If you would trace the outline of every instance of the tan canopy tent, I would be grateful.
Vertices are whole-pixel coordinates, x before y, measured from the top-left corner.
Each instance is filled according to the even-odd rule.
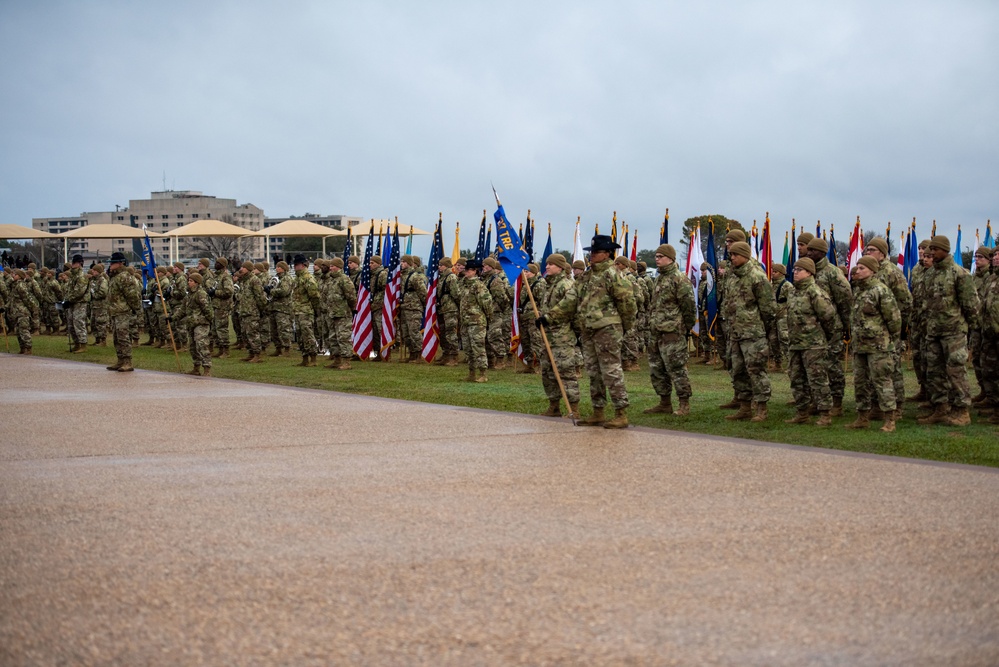
[[[326,238],[333,236],[347,236],[347,231],[323,226],[304,219],[290,219],[249,235],[265,238],[265,255],[269,250],[271,237],[318,237],[322,238],[322,254],[326,256]]]
[[[255,236],[256,233],[235,225],[218,220],[210,219],[202,219],[164,233],[163,236],[173,237],[175,239],[182,237],[237,237]],[[177,245],[175,240],[171,249],[171,262],[176,261]]]
[[[151,231],[145,232],[140,228],[119,224],[94,224],[81,227],[56,235],[64,239],[64,262],[68,260],[69,239],[74,238],[99,239],[130,239],[143,238],[147,233],[151,238],[164,236],[163,234]]]
[[[58,238],[58,235],[29,227],[13,224],[0,224],[0,238],[5,239],[20,240],[37,239]],[[39,243],[41,250],[40,262],[44,265],[44,245]]]
[[[381,229],[382,233],[390,233],[394,230],[395,220],[374,219],[367,222],[359,223],[350,227],[350,232],[354,238],[361,236],[368,235],[373,227],[376,234]],[[418,235],[430,235],[434,232],[422,230],[399,222],[399,236]]]

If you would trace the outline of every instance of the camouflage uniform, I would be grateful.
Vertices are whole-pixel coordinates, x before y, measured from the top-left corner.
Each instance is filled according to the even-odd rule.
[[[622,368],[628,370],[638,370],[637,362],[640,352],[639,331],[637,326],[633,326],[630,330],[626,331],[622,341]],[[649,296],[637,279],[628,268],[618,268],[619,273],[631,284],[636,305],[636,325],[640,314],[647,312]],[[626,263],[629,261],[622,257]]]
[[[839,269],[824,257],[814,262],[816,267],[815,283],[829,295],[835,305],[837,313],[836,329],[839,335],[830,337],[827,358],[830,389],[835,407],[840,407],[845,393],[846,382],[844,366],[844,355],[845,345],[842,334],[851,329],[853,295],[850,284]]]
[[[980,364],[985,371],[983,377],[984,382],[981,386],[987,400],[991,401],[994,410],[992,419],[992,423],[999,421],[999,383],[996,376],[996,369],[999,369],[999,274],[996,269],[992,268],[984,287],[984,295],[981,303],[980,316],[980,323],[982,335],[980,354]]]
[[[688,354],[687,337],[696,320],[695,304],[692,285],[675,262],[659,268],[650,301],[648,320],[651,336],[648,348],[649,371],[653,388],[664,402],[670,401],[674,386],[679,399],[688,400],[692,394],[687,368]]]
[[[542,337],[535,327],[536,315],[526,288],[521,290],[518,308],[518,314],[521,339],[521,344],[524,351],[524,362],[530,370],[535,366],[540,364],[541,359],[546,356]],[[535,302],[539,309],[546,299],[548,285],[541,275],[537,275],[529,281],[529,286]]]
[[[251,270],[239,278],[240,293],[237,308],[240,324],[249,354],[248,359],[259,356],[262,350],[262,343],[260,333],[260,317],[267,300],[259,279]]]
[[[168,305],[171,313],[177,312],[175,311],[182,309],[188,292],[187,279],[183,271],[180,270],[173,273],[169,276],[170,281],[168,301]],[[189,335],[188,327],[178,324],[174,332],[176,344],[179,350],[189,346]]]
[[[67,317],[67,327],[70,339],[75,346],[86,345],[88,341],[86,315],[87,317],[87,306],[90,300],[89,279],[81,267],[73,267],[70,272],[69,281],[65,293],[65,301],[69,306],[69,313]]]
[[[343,271],[331,271],[323,297],[325,314],[327,318],[329,355],[332,359],[338,357],[344,360],[349,360],[353,355],[351,336],[352,330],[352,314],[356,307],[357,294],[352,281]]]
[[[380,351],[384,294],[388,278],[388,270],[383,266],[379,266],[370,272],[371,312],[373,343],[375,351],[378,352],[377,359],[382,359]]]
[[[982,390],[982,395],[985,396],[984,386],[987,381],[983,369],[981,356],[983,340],[981,314],[974,321],[969,323],[970,330],[969,337],[969,352],[977,383]],[[990,271],[977,271],[971,275],[980,304],[984,299],[986,290],[991,277]]]
[[[11,323],[12,332],[16,334],[21,354],[31,354],[32,344],[32,313],[39,311],[39,306],[28,283],[30,279],[26,277],[14,280],[6,304],[7,311],[6,315]]]
[[[184,319],[183,326],[178,326],[178,329],[186,329],[186,335],[190,342],[189,350],[196,372],[200,366],[206,369],[211,369],[210,330],[213,314],[210,298],[201,283],[193,290],[188,290],[185,286],[185,296],[180,309]]]
[[[906,278],[895,262],[886,259],[880,262],[880,269],[876,277],[887,286],[898,303],[902,319],[902,327],[899,336],[894,342],[893,356],[895,364],[892,375],[897,400],[902,401],[905,394],[902,357],[903,347],[901,336],[907,330],[912,304],[912,298]]]
[[[725,302],[727,298],[727,285],[733,275],[733,268],[726,259],[719,263],[719,275],[716,282],[717,318],[715,329],[716,338],[715,343],[721,367],[731,372],[731,349],[730,345],[731,339],[731,324],[726,318]]]
[[[269,285],[269,296],[271,300],[271,312],[274,319],[273,337],[276,348],[275,356],[279,356],[284,350],[290,350],[294,340],[294,309],[292,303],[292,296],[294,289],[294,280],[288,271],[284,269],[277,277],[277,285]]]
[[[213,323],[214,343],[219,349],[219,354],[227,354],[230,343],[230,317],[234,308],[235,285],[227,267],[223,266],[213,272],[208,272],[203,285],[211,299],[213,314]]]
[[[936,406],[948,404],[957,408],[969,408],[971,401],[966,365],[968,359],[967,338],[969,323],[975,321],[980,305],[973,281],[967,270],[955,264],[952,256],[948,256],[928,270],[926,280],[926,324],[925,355],[927,367],[927,379],[931,402]]]
[[[569,323],[578,316],[581,323],[581,339],[584,362],[590,381],[590,395],[594,410],[603,410],[609,391],[611,404],[618,410],[627,409],[629,402],[621,361],[621,345],[624,333],[633,327],[637,309],[632,285],[614,268],[610,258],[592,265],[577,281],[573,289],[568,291],[563,299],[549,311],[547,318],[553,324]]]
[[[729,350],[731,357],[731,371],[736,400],[744,404],[753,402],[764,407],[771,397],[771,385],[767,370],[769,351],[767,333],[774,324],[775,307],[772,286],[758,264],[751,260],[740,266],[731,268],[725,280],[723,308],[724,319],[728,326]]]
[[[830,341],[837,338],[842,340],[842,331],[836,309],[829,295],[817,285],[813,276],[808,277],[799,279],[787,288],[786,326],[789,332],[788,344],[789,354],[788,372],[796,407],[799,413],[807,413],[810,406],[815,405],[820,412],[829,412],[833,404],[829,381],[827,348]]]
[[[321,311],[321,302],[318,287],[314,277],[308,270],[303,268],[296,271],[292,300],[294,313],[299,334],[299,345],[303,358],[308,357],[312,362],[318,353],[318,344],[315,336],[314,325],[315,312]]]
[[[492,311],[488,316],[488,322],[486,351],[490,367],[502,368],[505,364],[506,357],[510,349],[511,336],[506,333],[506,319],[510,320],[512,327],[512,311],[510,293],[508,289],[509,283],[502,269],[493,269],[488,275],[484,275],[481,279],[488,290],[492,301]]]
[[[132,352],[132,327],[141,309],[141,286],[123,266],[119,266],[117,270],[112,271],[108,291],[107,303],[114,345],[120,368],[131,368]],[[117,370],[117,368],[109,367],[110,369]]]
[[[41,304],[43,297],[43,292],[41,282],[41,274],[37,272],[32,268],[29,268],[27,273],[28,277],[28,286],[39,307],[32,312],[31,317],[31,326],[34,334],[40,334],[41,318]]]
[[[49,327],[50,333],[55,334],[60,331],[62,323],[60,313],[55,304],[63,300],[63,286],[55,277],[54,273],[50,272],[43,281],[42,285],[43,291],[44,302],[40,305],[42,309],[41,317],[43,322]]]
[[[94,276],[90,279],[91,287],[91,328],[97,345],[103,345],[106,341],[109,324],[109,317],[107,307],[107,299],[109,284],[102,266],[97,265]]]
[[[550,402],[556,403],[562,398],[555,372],[556,368],[562,381],[570,406],[579,404],[580,395],[576,359],[577,337],[569,323],[546,325],[544,332],[548,340],[555,363],[555,370],[546,352],[542,354],[540,363],[542,382],[546,396]],[[544,277],[546,288],[543,300],[537,302],[541,315],[548,315],[554,307],[567,297],[568,293],[574,289],[573,281],[564,272],[557,275],[551,274]],[[540,332],[536,330],[537,338],[541,338]]]
[[[928,269],[920,262],[911,270],[912,300],[912,307],[909,325],[908,341],[912,352],[912,365],[921,391],[925,396],[926,378],[925,347],[926,319],[926,293],[925,284]],[[896,397],[900,402],[903,397]]]
[[[790,294],[793,289],[793,284],[786,280],[786,276],[775,272],[771,279],[775,302],[775,325],[770,333],[769,340],[771,357],[777,366],[781,366],[789,355],[788,304]]]
[[[484,372],[488,366],[488,357],[486,349],[488,318],[487,314],[493,311],[493,302],[491,294],[483,281],[477,276],[471,277],[463,276],[460,281],[460,293],[459,309],[461,320],[461,340],[466,353],[471,378],[475,371]]]
[[[454,274],[450,268],[446,268],[439,273],[437,291],[437,308],[440,343],[444,358],[444,363],[451,365],[457,359],[459,351],[458,328],[458,305],[460,296],[457,290],[458,276]]]
[[[703,356],[706,364],[710,358],[714,344],[709,331],[710,325],[707,318],[707,305],[709,289],[713,282],[713,273],[710,269],[705,272],[707,277],[702,277],[698,285],[698,298],[697,302],[698,306],[698,347],[699,355]]]
[[[858,413],[869,412],[876,397],[879,409],[886,415],[895,410],[900,397],[896,395],[892,378],[894,366],[894,342],[900,334],[902,321],[899,307],[891,292],[875,275],[865,280],[855,280],[851,340],[855,361],[854,380],[855,397]]]
[[[419,360],[422,348],[422,337],[421,326],[427,294],[427,284],[426,277],[423,271],[417,268],[409,268],[406,274],[401,277],[401,292],[399,308],[399,328],[401,341],[408,347],[410,362]]]

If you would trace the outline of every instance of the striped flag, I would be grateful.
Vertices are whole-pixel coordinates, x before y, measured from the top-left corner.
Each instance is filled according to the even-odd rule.
[[[525,358],[525,353],[522,342],[519,315],[519,305],[523,286],[524,276],[522,272],[517,278],[514,285],[514,293],[512,315],[512,332],[510,350],[510,354],[514,356],[523,363]]]
[[[439,264],[443,256],[442,221],[440,218],[435,233],[427,268],[428,274],[428,290],[425,305],[421,356],[429,363],[433,361],[439,349],[439,325],[437,315],[437,294],[439,278]]]
[[[368,236],[357,297],[356,312],[353,319],[351,336],[352,346],[356,354],[363,360],[367,360],[373,350],[373,333],[371,303],[371,279],[370,260],[373,255],[374,231],[373,226]]]
[[[700,226],[697,226],[692,232],[688,247],[686,269],[686,274],[693,287],[695,306],[695,312],[699,312],[707,304],[702,304],[698,303],[698,298],[701,270],[701,266],[705,261],[702,249]],[[696,334],[700,335],[699,326],[700,318],[696,318],[692,332]]]
[[[347,237],[346,242],[343,253],[342,258],[345,269],[347,266],[349,257],[353,254],[353,239],[351,230],[348,225],[347,232]]]
[[[384,359],[389,359],[392,346],[395,342],[396,328],[396,317],[398,310],[401,286],[400,245],[398,233],[398,224],[396,221],[390,245],[388,233],[386,236],[386,248],[389,248],[389,260],[387,266],[388,276],[384,292],[381,327],[380,356]]]
[[[850,242],[847,259],[847,263],[848,271],[852,271],[853,267],[856,266],[863,254],[864,246],[863,233],[860,224],[859,216],[857,216],[854,230],[850,237]]]

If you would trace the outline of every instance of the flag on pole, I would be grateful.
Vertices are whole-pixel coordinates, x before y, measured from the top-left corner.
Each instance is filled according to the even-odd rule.
[[[990,219],[987,220],[986,233],[983,243],[986,247],[993,248],[995,247],[995,240],[992,233],[991,223]]]
[[[585,255],[582,243],[580,225],[580,219],[578,216],[575,228],[574,245],[572,259],[573,262],[578,261],[586,262]]]
[[[352,232],[349,225],[347,228],[347,235],[346,242],[343,253],[342,258],[344,264],[345,270],[349,262],[348,261],[349,257],[353,255],[353,245]]]
[[[512,314],[512,332],[509,352],[523,363],[525,360],[525,352],[522,343],[519,316],[519,305],[523,286],[524,276],[522,271],[517,277],[514,283],[514,292]]]
[[[497,257],[507,277],[510,284],[514,284],[530,262],[530,258],[523,248],[523,244],[516,231],[508,220],[495,188],[493,188],[494,194],[497,204],[497,209],[493,216],[497,231],[497,246],[499,251]]]
[[[616,212],[614,210],[612,218],[612,226],[610,235],[613,243],[617,244],[618,232],[616,217]],[[617,253],[616,250],[611,250],[611,257],[612,259],[616,258]]]
[[[771,233],[770,229],[771,225],[769,217],[769,213],[767,211],[761,237],[759,253],[761,262],[767,275],[768,279],[772,277],[773,255],[772,250]]]
[[[931,233],[931,238],[937,235],[937,228],[936,221],[935,218],[932,222]]]
[[[822,238],[821,227],[821,221],[817,219],[815,237],[818,238]]]
[[[754,219],[750,234],[749,242],[752,258],[757,261],[760,261],[759,248],[759,240],[757,224],[755,219]]]
[[[669,244],[668,237],[669,211],[668,207],[665,212],[664,221],[662,227],[661,226],[660,244]]]
[[[491,255],[496,248],[492,244],[492,226],[487,224],[486,239],[485,244],[486,252],[486,256]]]
[[[908,245],[908,241],[906,231],[902,231],[900,234],[900,238],[899,251],[896,258],[896,263],[899,269],[904,271],[904,268],[907,255]]]
[[[974,247],[976,249],[982,245],[980,238],[979,230],[980,229],[976,228],[975,233],[976,241]],[[970,272],[975,275],[977,263],[974,258],[974,256],[972,256]]]
[[[142,269],[144,274],[148,276],[152,280],[156,281],[156,263],[146,225],[143,223],[142,228],[144,235],[144,242],[142,254],[142,260],[143,264]]]
[[[398,223],[396,222],[393,235],[386,234],[389,248],[389,259],[386,266],[388,275],[383,296],[380,348],[379,353],[383,359],[389,359],[392,346],[395,342],[396,328],[396,318],[398,310],[401,288],[401,277],[400,244],[398,234]]]
[[[831,223],[829,233],[828,250],[827,257],[830,264],[838,267],[838,258],[836,250],[836,242],[834,232],[834,224]]]
[[[443,256],[442,223],[442,215],[439,219],[435,234],[427,267],[428,277],[428,285],[423,320],[423,331],[421,355],[427,362],[432,362],[439,350],[439,325],[437,315],[437,293],[439,278],[439,264]]]
[[[700,268],[704,261],[704,256],[701,247],[701,237],[699,225],[692,231],[687,256],[686,274],[693,287],[695,303],[695,313],[700,313],[700,307],[705,304],[698,304],[698,298],[700,278],[701,272]],[[692,331],[696,334],[700,335],[699,324],[700,318],[698,317],[694,324]]]
[[[903,268],[903,272],[911,289],[911,283],[913,270],[919,263],[920,259],[919,254],[918,241],[916,231],[916,218],[913,219],[907,239],[907,247],[905,253]]]
[[[848,271],[852,271],[853,267],[856,266],[863,254],[864,245],[862,228],[861,230],[859,215],[857,218],[854,229],[850,237],[850,242],[847,259],[847,263]]]
[[[706,261],[711,265],[712,271],[708,278],[709,282],[707,289],[707,303],[702,306],[706,315],[706,320],[708,324],[708,329],[707,334],[711,340],[715,340],[716,336],[718,308],[717,291],[718,261],[715,246],[713,222],[709,222],[709,236],[708,236]]]
[[[789,233],[785,231],[785,241],[782,256],[782,263],[787,269],[790,257],[789,240]]]
[[[527,214],[526,229],[523,238],[523,247],[527,254],[530,261],[534,262],[534,225],[530,215],[530,210],[529,208]]]
[[[626,223],[623,226],[623,242],[621,245],[622,251],[622,255],[626,258],[628,257],[629,247],[629,231]]]
[[[374,231],[373,226],[369,233],[361,273],[356,305],[356,311],[352,323],[352,332],[351,337],[353,349],[360,359],[367,360],[373,349],[373,333],[371,303],[371,281],[370,260],[373,255]]]
[[[487,248],[486,229],[487,225],[486,220],[486,210],[484,210],[479,232],[478,241],[474,258],[480,262],[488,256],[489,252]]]
[[[961,247],[962,239],[962,233],[960,224],[958,224],[957,231],[957,238],[953,253],[954,260],[957,265],[963,267],[963,263]]]
[[[542,271],[542,275],[546,274],[547,259],[553,252],[551,229],[551,224],[548,222],[548,236],[546,245],[544,249],[544,252],[540,262],[540,267]]]
[[[633,235],[632,242],[632,246],[630,260],[633,261],[637,261],[637,241],[638,235],[637,230]]]
[[[455,240],[451,256],[452,265],[456,263],[460,257],[460,223],[456,222]]]
[[[791,243],[789,248],[790,254],[788,260],[785,264],[786,270],[786,281],[793,283],[793,266],[797,259],[797,245],[796,222],[794,218],[792,218],[791,239]]]
[[[407,243],[406,254],[412,255],[412,249],[413,237],[414,235],[412,226],[410,226],[410,231],[408,236]],[[397,219],[396,217],[396,225],[397,223]]]

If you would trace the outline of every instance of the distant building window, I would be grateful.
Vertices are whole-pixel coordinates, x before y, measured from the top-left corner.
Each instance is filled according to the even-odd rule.
[[[152,215],[147,215],[146,218],[147,220],[151,220],[155,217]]]
[[[193,215],[192,213],[192,218],[196,219],[199,218],[199,214],[195,213]]]
[[[175,216],[179,219],[183,219],[184,217],[184,215],[182,214],[178,214]]]
[[[162,217],[160,218],[165,219],[169,219],[169,216],[166,214],[164,214],[160,216]]]
[[[124,216],[117,216],[117,220],[122,221],[124,220]]]

